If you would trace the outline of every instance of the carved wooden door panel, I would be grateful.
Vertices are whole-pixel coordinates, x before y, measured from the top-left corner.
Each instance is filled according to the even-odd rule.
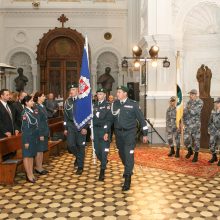
[[[67,98],[66,97],[68,96],[68,91],[71,84],[79,82],[78,81],[78,72],[79,66],[77,61],[56,60],[49,60],[48,63],[47,73],[48,77],[48,91],[54,93],[56,98],[57,97],[59,96]]]

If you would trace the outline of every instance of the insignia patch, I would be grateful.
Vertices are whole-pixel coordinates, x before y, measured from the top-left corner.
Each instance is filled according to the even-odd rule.
[[[22,119],[24,120],[28,120],[27,119],[26,115],[23,115]]]
[[[110,109],[110,106],[107,106],[107,109]]]
[[[124,105],[125,108],[131,108],[132,110],[133,106],[129,105]]]

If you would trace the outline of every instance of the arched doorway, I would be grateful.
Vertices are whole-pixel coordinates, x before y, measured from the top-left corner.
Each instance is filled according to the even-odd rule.
[[[82,35],[75,30],[68,28],[56,28],[46,33],[40,41],[37,51],[37,61],[40,66],[40,89],[46,94],[53,92],[56,96],[60,96],[64,98],[68,97],[68,87],[73,83],[79,82],[78,81],[83,49],[84,39]]]

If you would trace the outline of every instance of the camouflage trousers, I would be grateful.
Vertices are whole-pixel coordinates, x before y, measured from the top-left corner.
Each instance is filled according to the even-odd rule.
[[[191,128],[186,127],[184,131],[184,145],[188,148],[192,147],[192,143],[194,143],[194,150],[195,152],[199,152],[200,148],[200,136],[201,138],[200,126],[198,127],[189,127]]]
[[[220,140],[220,132],[217,131],[217,132],[210,133],[210,136],[209,147],[212,154],[215,154],[216,152],[217,141]]]
[[[178,131],[167,131],[167,137],[168,143],[170,147],[174,147],[174,138],[176,143],[176,148],[180,148],[180,132]]]

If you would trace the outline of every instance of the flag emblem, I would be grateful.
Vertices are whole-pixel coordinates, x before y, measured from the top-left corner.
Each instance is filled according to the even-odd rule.
[[[79,96],[78,94],[79,99],[86,98],[84,97],[88,96],[91,90],[89,79],[83,76],[81,76],[79,80]]]

